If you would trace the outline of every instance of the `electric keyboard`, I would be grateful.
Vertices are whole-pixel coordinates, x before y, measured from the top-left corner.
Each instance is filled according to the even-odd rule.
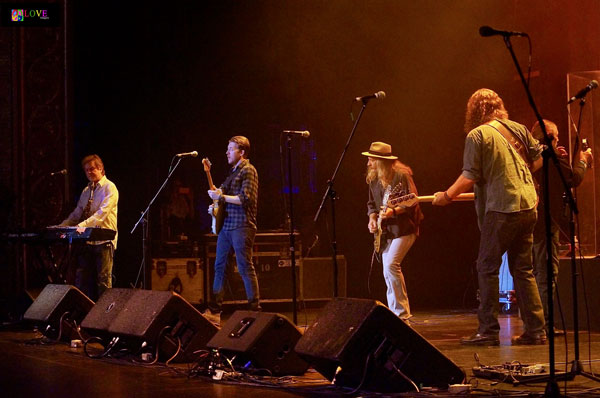
[[[6,240],[13,241],[19,241],[27,243],[42,242],[69,241],[69,242],[76,241],[96,241],[113,240],[116,234],[116,231],[110,229],[95,227],[86,227],[82,233],[77,233],[77,227],[62,227],[64,226],[56,227],[53,226],[45,228],[42,232],[32,232],[6,233],[4,236]]]

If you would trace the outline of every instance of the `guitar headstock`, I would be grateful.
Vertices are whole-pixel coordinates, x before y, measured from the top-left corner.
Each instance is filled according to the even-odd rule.
[[[211,168],[212,165],[209,159],[208,158],[204,158],[203,157],[202,162],[204,169],[205,172],[209,172]]]

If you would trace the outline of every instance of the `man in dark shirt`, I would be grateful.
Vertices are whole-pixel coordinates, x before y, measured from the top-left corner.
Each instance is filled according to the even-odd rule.
[[[473,335],[461,339],[461,344],[480,345],[499,345],[500,326],[498,322],[499,292],[499,273],[503,252],[508,252],[509,268],[513,277],[525,331],[522,335],[512,339],[512,344],[544,344],[546,340],[544,329],[543,309],[532,270],[532,253],[533,231],[535,225],[537,196],[531,172],[539,168],[542,162],[540,145],[531,135],[525,126],[509,120],[503,101],[493,90],[479,89],[468,100],[465,127],[466,136],[463,160],[463,171],[453,185],[443,192],[436,192],[433,205],[447,206],[457,195],[474,187],[476,207],[481,234],[477,264],[480,301],[478,312],[479,328]]]
[[[545,205],[543,201],[543,180],[542,169],[533,174],[538,184],[540,202],[538,206],[538,220],[534,229],[533,252],[533,270],[544,310],[544,314],[547,330],[548,328],[548,298],[546,233],[544,211]],[[552,137],[552,145],[559,161],[559,165],[569,187],[578,187],[583,180],[586,170],[593,160],[590,147],[585,151],[579,151],[575,156],[573,167],[569,164],[568,155],[564,147],[558,146],[559,136],[556,124],[547,120],[543,120],[548,134]],[[552,252],[553,288],[558,274],[559,260],[558,254],[559,236],[558,221],[564,216],[564,205],[563,201],[564,187],[556,169],[553,165],[549,163],[549,190],[551,205],[551,238]],[[543,142],[543,133],[537,121],[532,129],[532,135],[541,142]],[[555,334],[564,334],[562,330],[555,329]]]
[[[211,309],[212,315],[220,313],[224,296],[224,287],[227,263],[231,252],[235,252],[238,270],[244,284],[250,310],[260,310],[258,280],[252,260],[252,250],[257,228],[256,223],[258,192],[258,175],[256,169],[250,163],[248,159],[250,148],[250,141],[244,136],[234,136],[229,141],[226,153],[229,164],[232,168],[227,178],[219,189],[207,191],[210,198],[219,201],[219,211],[225,211],[225,216],[222,228],[218,235],[214,271],[213,292],[215,296],[215,303]],[[211,207],[208,212],[212,214]],[[218,323],[213,317],[213,322]]]

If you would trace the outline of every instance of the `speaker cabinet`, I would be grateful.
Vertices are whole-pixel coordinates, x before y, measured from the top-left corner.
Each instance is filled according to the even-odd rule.
[[[305,301],[319,301],[330,300],[333,296],[333,264],[332,257],[303,257],[301,285],[302,297]],[[347,266],[345,257],[337,254],[336,261],[338,268],[337,283],[338,297],[346,297],[346,284]]]
[[[76,328],[82,321],[94,305],[94,302],[78,289],[70,285],[48,284],[24,314],[23,318],[45,328],[42,331],[47,337],[56,338],[60,337],[62,340],[69,341],[74,338],[79,338]]]
[[[295,353],[294,347],[301,336],[300,331],[282,314],[247,311],[236,311],[217,334],[207,344],[209,348],[216,348],[226,354],[235,355],[235,365],[243,366],[250,361],[255,369],[268,369],[274,376],[287,375],[303,375],[308,368],[308,364]]]
[[[316,370],[337,385],[379,392],[406,392],[416,390],[412,385],[447,388],[449,384],[461,383],[465,376],[462,370],[409,326],[392,313],[387,307],[375,300],[337,298],[328,303],[321,313],[297,343],[296,352],[314,366]]]
[[[253,248],[253,262],[259,282],[261,302],[292,302],[292,282],[291,261],[289,247],[289,233],[257,232]],[[225,285],[224,300],[225,304],[242,304],[247,302],[245,288],[241,277],[237,269],[235,255],[232,255],[227,268],[227,276]],[[205,262],[208,272],[209,291],[212,295],[212,283],[214,279],[214,267],[216,252],[217,235],[203,235],[203,246],[206,258]],[[296,255],[296,297],[300,298],[302,294],[301,289],[301,279],[302,259]],[[302,253],[302,248],[299,233],[295,232],[296,253]]]
[[[113,288],[106,290],[98,300],[96,304],[89,312],[83,321],[81,325],[84,330],[91,335],[98,337],[106,341],[110,340],[114,335],[109,332],[109,328],[114,321],[126,307],[127,303],[137,291],[133,289]]]
[[[204,349],[209,339],[219,330],[190,304],[177,294],[172,292],[129,289],[109,289],[103,294],[94,310],[86,318],[83,323],[83,328],[100,337],[118,336],[133,350],[139,349],[144,341],[149,346],[154,348],[158,347],[161,360],[169,359],[176,353],[179,346],[179,353],[173,361],[184,362],[191,362],[198,358],[193,354],[196,350]]]

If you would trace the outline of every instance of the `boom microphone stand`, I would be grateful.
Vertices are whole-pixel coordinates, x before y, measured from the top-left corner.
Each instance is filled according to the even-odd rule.
[[[142,289],[146,289],[146,270],[149,257],[149,246],[148,242],[149,238],[149,233],[148,216],[150,208],[158,196],[164,188],[172,175],[178,166],[183,156],[176,155],[171,162],[171,166],[176,157],[177,161],[174,166],[170,167],[168,174],[166,178],[154,196],[150,201],[146,209],[142,212],[140,217],[133,227],[130,233],[133,234],[141,221],[142,225],[142,260],[138,274],[138,280],[141,273],[142,275],[142,281],[141,285]],[[137,279],[136,281],[136,288],[137,286]]]
[[[588,372],[583,371],[583,367],[580,360],[579,333],[578,299],[577,276],[575,246],[575,224],[574,220],[577,209],[570,208],[569,215],[569,229],[571,249],[571,264],[573,315],[574,341],[574,353],[575,357],[570,372],[574,375],[581,375],[595,381],[600,381],[600,378]],[[573,158],[579,147],[579,134],[582,118],[583,110],[586,103],[584,96],[580,101],[580,111],[578,121],[576,128],[576,134],[575,147],[573,153]]]
[[[551,159],[558,172],[566,193],[569,204],[572,210],[577,214],[578,212],[574,199],[563,174],[560,168],[558,159],[552,147],[551,138],[547,133],[545,125],[532,96],[511,44],[510,39],[511,34],[520,32],[502,32],[501,34],[513,60],[528,98],[531,107],[538,121],[544,136],[546,147],[543,152],[543,173],[544,187],[543,191],[544,205],[544,217],[546,224],[546,240],[548,300],[548,317],[549,323],[548,328],[549,356],[549,362],[550,370],[544,396],[557,397],[561,395],[556,381],[555,362],[554,329],[553,288],[552,284],[553,278],[550,204],[548,169],[548,161]],[[485,37],[482,26],[479,33]],[[522,36],[529,36],[521,33]]]
[[[327,182],[327,186],[319,207],[314,217],[313,221],[315,224],[318,220],[327,198],[330,198],[331,202],[332,235],[331,238],[333,271],[333,298],[338,297],[338,275],[337,252],[336,227],[335,208],[335,201],[339,199],[334,189],[334,182],[342,162],[364,111],[369,100],[373,98],[385,98],[385,93],[380,92],[375,95],[364,97],[360,97],[357,99],[362,101],[362,106],[357,118],[353,126],[345,146],[342,152],[335,169],[331,177]]]

